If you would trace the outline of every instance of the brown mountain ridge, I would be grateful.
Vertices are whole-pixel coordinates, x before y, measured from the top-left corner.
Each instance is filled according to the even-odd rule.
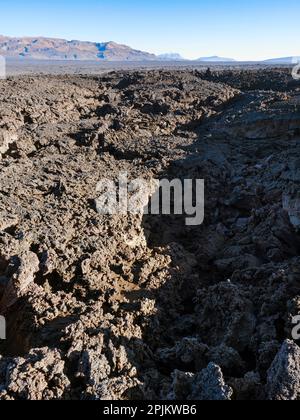
[[[0,55],[12,58],[24,58],[48,60],[71,60],[128,61],[135,61],[154,60],[158,58],[153,54],[133,49],[128,46],[119,44],[114,42],[106,42],[100,43],[74,40],[70,41],[63,39],[36,37],[28,37],[14,38],[0,35]]]

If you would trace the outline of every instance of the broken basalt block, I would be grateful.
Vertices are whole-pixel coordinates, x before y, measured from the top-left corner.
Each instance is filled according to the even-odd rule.
[[[13,259],[13,260],[7,269],[8,271],[12,270],[12,274],[8,283],[4,291],[2,299],[0,303],[0,312],[3,313],[9,308],[17,302],[17,300],[25,294],[30,284],[34,282],[35,275],[39,270],[39,260],[36,254],[32,252],[28,251]]]
[[[60,399],[69,387],[70,383],[68,379],[64,373],[65,365],[58,350],[51,350],[48,348],[34,349],[25,357],[12,358],[8,360],[0,359],[0,399],[5,400],[23,399],[30,400],[51,400]]]
[[[2,156],[1,155],[6,153],[9,149],[10,144],[11,144],[17,141],[18,137],[16,133],[11,132],[2,129],[1,131],[0,129],[0,160]]]
[[[269,400],[298,400],[300,397],[300,348],[292,341],[286,340],[282,346],[268,372],[267,391]]]
[[[221,368],[213,363],[210,363],[207,368],[203,370],[195,376],[192,387],[192,393],[188,399],[196,401],[214,401],[231,400],[232,394],[233,396],[233,391],[230,387],[226,385]]]

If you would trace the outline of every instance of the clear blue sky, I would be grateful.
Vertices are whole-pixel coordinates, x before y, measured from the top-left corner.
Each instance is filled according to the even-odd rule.
[[[95,41],[107,41],[111,40],[154,53],[178,52],[187,58],[216,55],[241,59],[259,59],[285,56],[300,55],[299,34],[300,0],[154,0],[150,1],[142,0],[40,0],[0,0],[0,34],[12,36],[45,36]]]

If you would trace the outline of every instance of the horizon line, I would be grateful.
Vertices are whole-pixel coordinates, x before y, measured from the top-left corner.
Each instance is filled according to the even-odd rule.
[[[65,37],[54,36],[40,35],[26,35],[20,36],[8,35],[0,34],[0,37],[14,39],[48,39],[59,40],[69,42],[73,42],[75,41],[84,43],[101,44],[105,44],[114,43],[114,44],[126,46],[134,50],[143,52],[155,55],[158,58],[164,55],[170,55],[174,54],[179,55],[182,59],[171,59],[168,61],[199,61],[203,60],[203,62],[212,63],[220,62],[221,63],[233,62],[240,63],[256,63],[269,61],[274,60],[295,59],[296,61],[300,61],[300,54],[294,55],[289,55],[263,58],[251,59],[239,59],[231,57],[223,57],[227,54],[220,54],[204,55],[197,58],[189,58],[185,57],[178,52],[174,51],[167,51],[163,53],[155,53],[146,49],[136,48],[122,42],[118,42],[113,40],[105,41],[99,41],[83,40],[79,38],[75,38],[69,39]],[[225,58],[228,60],[222,61],[204,61],[211,58]],[[62,59],[57,61],[66,61]],[[5,57],[8,58],[16,58],[14,57]],[[87,61],[85,60],[77,60],[80,61]],[[42,61],[44,59],[39,59]]]

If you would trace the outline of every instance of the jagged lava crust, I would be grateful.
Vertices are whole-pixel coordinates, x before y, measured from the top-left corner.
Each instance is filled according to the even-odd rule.
[[[0,83],[0,312],[7,320],[7,341],[0,341],[0,399],[86,399],[253,400],[257,399],[286,400],[300,399],[299,346],[291,340],[292,320],[300,311],[299,283],[300,269],[300,200],[298,195],[300,179],[300,85],[292,80],[289,69],[266,71],[209,72],[194,70],[112,72],[101,76],[13,76]],[[205,178],[205,221],[201,226],[187,227],[183,216],[101,215],[96,211],[97,183],[103,178],[117,179],[120,172],[127,172],[130,178]]]

